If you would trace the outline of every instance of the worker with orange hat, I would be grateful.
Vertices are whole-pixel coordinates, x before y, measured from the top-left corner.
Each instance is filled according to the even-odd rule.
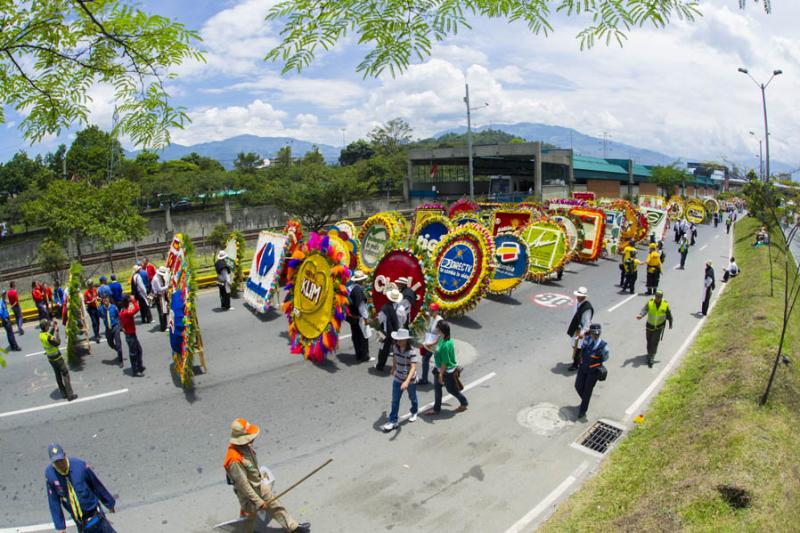
[[[260,432],[260,427],[242,418],[238,418],[231,424],[231,435],[224,463],[228,481],[232,485],[240,503],[240,515],[244,520],[242,532],[253,533],[258,511],[265,510],[269,516],[274,519],[288,532],[310,532],[309,522],[299,523],[286,511],[281,502],[274,498],[271,488],[263,477],[259,467],[255,451],[252,443]]]

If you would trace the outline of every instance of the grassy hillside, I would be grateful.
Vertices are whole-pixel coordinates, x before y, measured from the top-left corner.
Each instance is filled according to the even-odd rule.
[[[636,427],[604,463],[597,475],[560,507],[542,529],[547,532],[582,531],[648,531],[781,532],[800,531],[796,515],[800,507],[800,311],[796,309],[784,348],[792,363],[779,367],[768,405],[760,407],[757,402],[766,385],[780,334],[783,297],[783,253],[773,248],[775,275],[775,297],[769,297],[769,264],[766,248],[751,248],[758,223],[748,217],[736,225],[735,255],[743,273],[732,281],[705,324],[689,354],[646,413],[644,423]]]

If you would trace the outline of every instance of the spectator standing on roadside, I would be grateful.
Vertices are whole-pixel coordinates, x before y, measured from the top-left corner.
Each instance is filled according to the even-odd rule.
[[[140,313],[141,324],[146,324],[152,322],[152,316],[149,307],[147,298],[148,290],[144,282],[142,274],[142,269],[140,265],[135,265],[133,274],[131,280],[131,291],[137,303],[138,303],[137,308]],[[146,278],[146,272],[144,276]]]
[[[104,296],[101,300],[98,310],[105,327],[105,334],[108,345],[117,352],[117,362],[120,367],[124,367],[124,360],[121,342],[119,318],[119,312],[117,306],[110,301],[110,296]]]
[[[715,288],[715,276],[711,260],[705,262],[704,283],[704,298],[702,303],[701,312],[703,316],[707,315],[710,300],[712,293]]]
[[[21,349],[17,343],[14,333],[14,329],[6,300],[6,291],[2,291],[0,294],[0,320],[6,332],[7,337],[9,344],[10,351],[21,351]]]
[[[391,334],[399,329],[400,325],[397,308],[402,300],[402,294],[395,288],[389,288],[386,292],[387,301],[380,309],[378,315],[378,320],[381,325],[381,329],[384,336],[383,343],[378,355],[378,360],[375,366],[375,370],[383,371],[389,356],[391,354],[392,344]]]
[[[167,284],[168,272],[165,266],[162,266],[157,269],[156,275],[151,279],[151,285],[154,301],[159,319],[159,327],[162,332],[166,331],[167,325],[168,304],[166,300],[167,296]]]
[[[129,295],[125,295],[122,300],[119,315],[119,323],[124,333],[129,350],[129,357],[131,364],[133,378],[143,376],[145,369],[142,360],[142,349],[136,333],[135,318],[136,311],[139,311],[139,305],[136,300],[132,300]]]
[[[64,308],[66,301],[66,295],[64,289],[60,285],[60,281],[55,281],[53,293],[52,318],[57,320],[61,318],[63,314]]]
[[[99,277],[99,285],[97,288],[98,298],[101,302],[103,298],[107,297],[111,298],[111,290],[107,282],[107,278],[104,274]]]
[[[443,318],[439,315],[440,307],[436,302],[430,304],[428,313],[430,317],[428,325],[420,351],[422,362],[422,370],[421,377],[418,382],[418,385],[426,385],[430,383],[428,378],[429,374],[429,367],[431,358],[436,349],[440,335],[439,336],[438,324]]]
[[[729,213],[726,219],[726,234],[730,234],[730,230],[732,225],[733,220],[732,215],[733,214]]]
[[[458,388],[459,378],[456,374],[458,367],[455,352],[454,343],[451,337],[450,324],[443,320],[436,325],[440,336],[434,358],[435,363],[434,374],[435,383],[434,394],[434,407],[423,414],[430,416],[434,416],[440,413],[442,400],[442,389],[444,388],[459,401],[459,407],[454,411],[459,412],[467,411],[468,401]]]
[[[580,361],[579,352],[579,348],[581,340],[588,331],[592,321],[594,312],[592,304],[588,301],[588,289],[585,287],[580,287],[573,293],[576,298],[577,303],[575,312],[568,327],[567,333],[570,338],[570,342],[572,349],[572,363],[568,370],[571,371],[577,370]]]
[[[39,283],[35,279],[32,283],[31,295],[38,313],[40,320],[49,318],[49,313],[47,309],[44,291]]]
[[[416,389],[416,370],[418,366],[419,358],[417,350],[411,347],[410,342],[411,338],[408,329],[402,328],[390,335],[395,342],[393,347],[392,382],[392,398],[391,409],[388,422],[381,427],[384,432],[388,432],[398,427],[399,404],[403,391],[407,391],[411,404],[409,421],[413,422],[417,420],[418,404]]]
[[[600,378],[602,364],[610,357],[606,342],[601,339],[601,324],[595,323],[590,326],[588,335],[584,339],[580,351],[581,362],[576,378],[575,389],[581,399],[581,403],[578,410],[578,420],[584,422],[594,387]]]
[[[100,341],[100,321],[98,309],[98,295],[97,290],[94,286],[93,282],[90,278],[86,283],[87,287],[84,293],[84,302],[91,321],[92,329],[94,335],[93,338],[99,345]]]
[[[23,324],[24,318],[19,302],[19,296],[17,291],[15,282],[11,281],[9,285],[9,289],[7,292],[9,306],[14,315],[14,319],[17,325],[17,334],[24,335]]]
[[[111,292],[111,302],[115,304],[119,304],[122,299],[124,291],[122,284],[118,281],[115,273],[112,273],[110,276],[111,281],[109,285],[109,288]]]

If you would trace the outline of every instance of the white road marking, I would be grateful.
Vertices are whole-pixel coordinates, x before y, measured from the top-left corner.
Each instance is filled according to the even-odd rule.
[[[41,355],[45,353],[44,351],[41,351],[33,353],[29,354],[26,354],[25,357],[29,357],[39,355]]]
[[[52,521],[48,523],[40,524],[36,525],[26,526],[7,528],[0,528],[0,533],[30,533],[42,531],[52,531],[54,530]],[[74,520],[66,520],[66,524],[67,528],[75,526]]]
[[[632,418],[633,415],[650,396],[665,378],[669,373],[673,366],[675,366],[685,354],[699,332],[707,317],[703,317],[698,322],[684,342],[664,368],[647,388],[631,405],[625,412],[626,419]],[[720,290],[712,300],[708,311],[709,315],[726,288],[727,284],[722,284]],[[729,255],[732,255],[733,243],[733,239],[731,235],[729,250]]]
[[[346,335],[343,335],[339,337],[339,340],[344,340],[352,337],[351,333]]]
[[[70,402],[66,400],[50,404],[8,412],[0,413],[0,418],[44,410],[60,407],[68,405],[72,405],[84,402],[108,397],[129,392],[127,388],[114,391],[86,397],[79,398]]]
[[[638,296],[637,294],[633,294],[621,302],[608,309],[608,312],[612,312],[624,304]]]
[[[699,250],[700,251],[702,251],[708,247],[708,244],[706,244],[702,246]]]
[[[507,529],[505,533],[519,533],[529,529],[530,525],[545,511],[549,508],[553,507],[555,503],[576,481],[585,471],[589,466],[589,461],[583,461],[580,466],[575,469],[570,476],[566,478],[551,492],[532,509],[513,525]]]
[[[715,234],[715,239],[717,239],[722,235],[717,234],[716,236]]]
[[[490,373],[464,386],[463,392],[472,389],[496,376],[496,372],[490,372]],[[423,406],[418,407],[418,413],[422,414],[433,407],[433,401]],[[398,418],[398,422],[404,421],[412,415],[408,413]],[[448,394],[442,398],[442,403],[450,400],[454,398],[453,396]]]

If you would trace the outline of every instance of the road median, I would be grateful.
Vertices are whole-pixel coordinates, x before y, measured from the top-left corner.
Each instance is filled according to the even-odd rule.
[[[600,468],[597,474],[567,500],[542,527],[542,531],[796,531],[796,510],[800,508],[800,468],[796,465],[800,450],[800,357],[793,349],[800,346],[800,313],[794,313],[784,347],[792,362],[779,368],[768,404],[762,407],[757,404],[768,380],[780,336],[783,307],[783,254],[776,246],[772,251],[776,295],[770,298],[769,261],[766,247],[751,247],[759,222],[747,217],[736,225],[734,254],[743,274],[732,280],[706,322],[682,364],[648,408],[641,423],[635,426]],[[613,382],[608,382],[609,393],[613,395]]]

